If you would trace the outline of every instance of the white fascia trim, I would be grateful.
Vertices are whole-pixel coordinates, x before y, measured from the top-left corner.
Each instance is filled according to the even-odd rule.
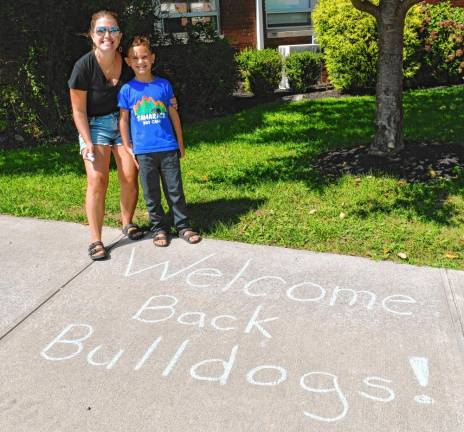
[[[256,48],[259,49],[263,49],[264,47],[264,36],[263,13],[263,0],[256,0],[256,35],[257,33]]]

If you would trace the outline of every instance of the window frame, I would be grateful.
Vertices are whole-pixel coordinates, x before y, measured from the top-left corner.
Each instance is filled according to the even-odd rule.
[[[315,2],[314,0],[308,0],[309,7],[302,8],[300,7],[290,11],[287,9],[273,9],[270,11],[268,11],[266,2],[265,4],[266,24],[266,30],[276,32],[288,30],[289,31],[306,31],[312,29],[312,23],[311,14],[314,8]],[[309,24],[301,25],[293,25],[269,26],[269,21],[268,16],[274,14],[296,14],[299,13],[307,13],[309,16]]]
[[[220,34],[221,23],[220,22],[220,0],[214,0],[215,11],[196,12],[184,12],[186,13],[178,12],[166,12],[160,10],[161,28],[163,34],[166,35],[170,33],[165,32],[165,20],[175,18],[193,18],[212,17],[216,17],[217,27],[216,32]],[[172,34],[177,37],[184,38],[187,36],[186,32],[177,32]],[[175,4],[175,0],[171,1]]]

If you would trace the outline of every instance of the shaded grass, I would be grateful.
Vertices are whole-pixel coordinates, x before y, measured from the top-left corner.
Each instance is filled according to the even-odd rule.
[[[356,179],[348,175],[336,180],[330,180],[313,171],[311,165],[315,156],[325,151],[371,143],[375,110],[374,98],[366,96],[316,100],[262,106],[234,115],[185,127],[187,156],[183,163],[184,186],[194,222],[208,237],[348,254],[400,261],[397,252],[406,252],[409,263],[464,269],[464,178],[432,184],[409,184],[386,175],[370,175]],[[44,146],[29,150],[0,152],[0,186],[3,192],[0,202],[0,213],[84,222],[83,204],[85,189],[85,176],[75,143],[61,146]],[[409,92],[405,94],[405,137],[412,141],[446,142],[462,145],[464,133],[463,86]],[[107,225],[119,225],[119,201],[116,172],[112,169],[107,200]],[[146,223],[141,197],[137,217],[139,223]]]

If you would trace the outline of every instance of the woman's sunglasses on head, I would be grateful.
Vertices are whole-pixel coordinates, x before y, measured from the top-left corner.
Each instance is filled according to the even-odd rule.
[[[106,34],[106,32],[109,32],[110,35],[114,36],[120,33],[120,29],[117,27],[111,26],[113,27],[111,27],[100,26],[95,28],[95,33],[100,36],[102,36]]]

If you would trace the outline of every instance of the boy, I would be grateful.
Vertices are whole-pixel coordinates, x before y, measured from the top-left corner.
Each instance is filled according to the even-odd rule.
[[[154,246],[162,247],[169,246],[168,229],[162,224],[165,215],[161,202],[160,180],[180,238],[191,244],[198,243],[202,238],[190,226],[186,210],[186,204],[182,184],[179,159],[185,155],[182,130],[179,115],[169,101],[174,97],[171,85],[167,80],[153,75],[151,71],[155,58],[148,39],[136,35],[130,43],[125,61],[134,72],[136,77],[121,88],[118,99],[120,110],[120,130],[124,147],[133,157],[138,166],[153,235]]]

